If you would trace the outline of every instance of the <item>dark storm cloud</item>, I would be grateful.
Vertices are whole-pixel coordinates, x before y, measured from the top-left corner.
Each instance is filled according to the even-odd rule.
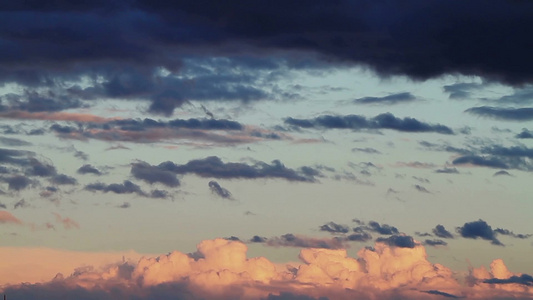
[[[151,184],[158,183],[171,187],[176,187],[180,185],[175,173],[150,165],[145,162],[138,162],[132,164],[131,169],[131,173],[134,178],[142,180]]]
[[[210,188],[211,192],[222,198],[227,199],[233,199],[232,194],[226,189],[221,186],[220,185],[218,182],[214,181],[210,181],[208,184],[209,188]]]
[[[453,234],[448,231],[444,226],[439,224],[432,230],[433,234],[434,234],[438,237],[444,238],[448,238],[450,239],[454,238]]]
[[[388,245],[393,247],[408,248],[413,248],[417,245],[416,244],[414,240],[411,236],[401,235],[393,235],[387,238],[381,238],[381,237],[376,239],[376,242],[384,243]]]
[[[465,111],[466,112],[483,117],[491,118],[499,120],[514,121],[529,121],[533,120],[533,108],[502,108],[486,106],[476,107],[470,108]]]
[[[329,239],[319,238],[311,238],[303,236],[299,236],[289,233],[278,237],[272,237],[266,241],[266,245],[280,247],[278,246],[288,247],[311,248],[337,249],[347,248],[342,238],[333,238]]]
[[[501,242],[497,239],[496,234],[492,229],[493,228],[484,221],[480,219],[481,220],[466,223],[461,227],[456,228],[457,232],[463,237],[473,239],[481,238],[482,239],[491,241],[491,243],[495,245],[504,246]]]
[[[343,116],[333,115],[325,115],[310,119],[296,119],[290,117],[284,120],[285,123],[292,126],[303,128],[341,129],[350,129],[354,130],[371,129],[388,129],[406,132],[434,132],[444,134],[453,134],[453,130],[446,126],[438,124],[434,125],[422,122],[416,119],[407,117],[402,119],[396,117],[390,113],[384,113],[371,118],[367,118],[360,115],[347,115]]]
[[[483,1],[366,1],[315,1],[307,3],[280,1],[233,1],[226,3],[215,1],[165,3],[150,1],[113,1],[112,9],[105,3],[78,6],[57,1],[49,5],[26,1],[2,10],[0,38],[3,42],[3,53],[0,57],[0,80],[4,82],[18,82],[30,86],[52,84],[58,79],[78,78],[82,75],[103,75],[105,83],[101,89],[112,95],[126,96],[152,90],[156,80],[145,82],[136,78],[127,81],[110,71],[119,69],[149,75],[156,65],[175,72],[184,64],[179,58],[188,53],[199,53],[207,55],[241,54],[247,52],[265,56],[285,50],[301,52],[289,61],[291,66],[317,65],[301,53],[314,53],[325,62],[363,65],[384,76],[403,75],[416,79],[427,79],[450,73],[482,76],[512,84],[522,84],[533,81],[533,69],[528,50],[533,38],[520,33],[530,32],[533,25],[529,12],[533,10],[533,4],[528,1],[492,1],[489,6]],[[163,99],[161,109],[170,109],[169,100]],[[178,103],[183,100],[178,96],[166,96]],[[156,97],[156,92],[148,96]]]
[[[531,131],[527,129],[523,128],[521,133],[518,134],[514,137],[521,139],[533,139],[533,131]]]
[[[434,239],[430,240],[431,239],[426,239],[424,242],[425,245],[434,246],[446,246],[448,243],[446,241],[438,239]]]
[[[349,232],[350,230],[351,229],[347,226],[339,224],[333,222],[329,222],[319,227],[320,231],[323,231],[331,233],[337,233],[344,234]]]
[[[391,105],[396,104],[416,101],[417,99],[415,96],[408,92],[403,92],[401,93],[391,94],[391,95],[380,97],[366,97],[355,99],[353,103],[362,104],[372,104]]]
[[[262,162],[257,162],[252,165],[241,163],[225,163],[218,157],[213,156],[202,159],[192,160],[181,166],[169,161],[161,163],[157,167],[162,170],[166,170],[178,174],[194,174],[203,177],[226,178],[226,179],[237,178],[251,179],[264,178],[275,178],[284,179],[291,181],[316,182],[315,173],[309,171],[314,169],[309,167],[296,170],[285,167],[279,160],[275,160],[270,164]]]
[[[89,174],[102,175],[102,172],[100,171],[96,168],[89,164],[82,165],[77,171],[78,174]]]

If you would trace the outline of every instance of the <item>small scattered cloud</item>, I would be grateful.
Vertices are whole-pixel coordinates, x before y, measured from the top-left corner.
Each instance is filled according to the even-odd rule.
[[[483,106],[481,107],[475,107],[467,109],[465,112],[483,117],[507,121],[529,121],[533,120],[533,108],[503,108],[487,106]]]
[[[512,176],[509,172],[504,170],[501,170],[496,172],[492,175],[495,177],[500,176]]]
[[[270,246],[281,247],[279,246],[287,247],[310,248],[339,249],[344,249],[348,246],[344,243],[344,239],[335,237],[333,238],[313,238],[289,233],[278,237],[274,237],[270,238],[266,241],[266,245]]]
[[[219,183],[213,180],[208,183],[208,185],[212,193],[222,198],[226,199],[233,200],[232,194],[226,189],[221,186],[220,185]]]
[[[444,226],[439,224],[432,230],[433,234],[435,234],[435,236],[443,238],[452,239],[454,238],[453,234],[448,231]]]
[[[504,244],[497,239],[496,234],[492,229],[493,228],[484,221],[480,219],[481,220],[465,223],[462,227],[457,227],[457,231],[462,237],[466,238],[475,239],[480,238],[485,240],[489,240],[493,245],[504,246]]]
[[[349,129],[353,130],[374,129],[388,129],[406,132],[434,132],[442,134],[454,134],[453,130],[446,126],[438,124],[430,124],[419,121],[413,118],[398,118],[390,113],[384,113],[372,118],[367,118],[360,115],[347,115],[343,116],[333,115],[325,115],[310,119],[304,119],[286,118],[284,122],[288,125],[300,128],[336,129]]]
[[[86,164],[82,166],[77,170],[78,175],[79,174],[87,174],[102,175],[102,172],[96,168],[89,164]]]
[[[177,174],[194,174],[203,177],[209,177],[229,179],[236,178],[248,179],[269,178],[284,179],[290,181],[313,182],[317,181],[316,177],[321,173],[312,167],[302,167],[298,169],[287,168],[280,160],[274,160],[270,164],[258,161],[251,165],[243,163],[223,162],[218,156],[211,156],[204,159],[200,159],[192,160],[183,165],[179,165],[169,161],[159,164],[157,168]]]
[[[19,225],[23,224],[23,222],[7,211],[0,211],[0,224],[15,224]]]
[[[391,105],[412,102],[417,101],[417,97],[412,94],[408,92],[402,92],[400,93],[396,93],[381,97],[364,97],[356,99],[353,102],[357,104],[370,104],[387,105]]]
[[[413,248],[417,245],[416,244],[414,240],[411,236],[403,235],[392,235],[391,237],[385,238],[380,237],[376,239],[376,242],[386,244],[392,247],[409,248]]]
[[[350,230],[350,228],[348,226],[335,223],[336,222],[329,222],[319,227],[320,231],[323,231],[335,234],[344,234],[349,232]]]
[[[515,137],[519,139],[533,139],[533,131],[531,131],[527,129],[523,128],[521,133],[517,134]]]
[[[424,187],[420,185],[417,184],[413,186],[416,190],[420,192],[425,193],[431,194],[431,192]]]

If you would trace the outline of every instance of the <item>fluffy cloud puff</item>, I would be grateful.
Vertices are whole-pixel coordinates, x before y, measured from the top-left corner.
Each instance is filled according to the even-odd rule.
[[[468,285],[462,285],[451,270],[439,264],[433,264],[428,261],[425,249],[418,241],[413,248],[402,248],[379,242],[372,248],[364,248],[358,252],[358,258],[349,257],[345,249],[302,249],[299,256],[302,264],[282,266],[273,263],[263,257],[246,258],[247,246],[241,242],[222,239],[202,241],[193,255],[176,251],[157,257],[143,257],[136,264],[122,263],[109,266],[101,271],[88,267],[78,269],[68,277],[58,275],[50,283],[13,285],[4,288],[3,292],[18,299],[30,299],[38,294],[40,299],[54,299],[66,295],[82,297],[86,299],[174,299],[367,299],[436,299],[443,296],[485,299],[499,297],[532,298],[533,290],[528,280],[530,276],[526,274],[515,274],[509,271],[501,260],[495,260],[488,271],[484,268],[472,269],[465,280]]]

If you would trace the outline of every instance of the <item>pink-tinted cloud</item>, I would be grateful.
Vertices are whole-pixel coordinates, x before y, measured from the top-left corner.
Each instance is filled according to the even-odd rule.
[[[57,223],[62,224],[65,229],[78,229],[80,228],[79,224],[75,221],[67,217],[62,217],[60,214],[56,213],[52,213],[55,215]]]
[[[504,298],[529,299],[533,298],[533,288],[527,274],[517,274],[510,272],[501,260],[495,260],[488,271],[484,268],[473,269],[464,277],[441,265],[428,262],[425,248],[418,242],[413,248],[403,248],[391,246],[385,243],[376,243],[374,247],[360,250],[357,258],[349,257],[345,249],[322,249],[310,248],[302,249],[299,256],[301,264],[282,267],[273,263],[263,257],[246,258],[247,246],[241,242],[222,239],[202,241],[197,248],[197,252],[191,255],[176,251],[155,258],[143,257],[136,263],[119,262],[101,270],[88,267],[76,269],[70,276],[57,275],[53,281],[37,285],[14,285],[4,288],[3,292],[22,300],[31,299],[31,295],[39,295],[39,299],[54,299],[58,297],[84,297],[90,299],[218,299],[316,299],[323,297],[330,299],[439,299],[443,297],[464,297],[470,299],[500,299]]]
[[[14,119],[37,120],[64,121],[86,122],[97,123],[105,123],[110,121],[120,119],[118,118],[107,118],[94,115],[90,114],[74,113],[62,112],[38,112],[16,111],[12,111],[8,112],[2,113],[0,115],[1,118]]]
[[[0,211],[0,224],[16,224],[20,225],[24,223],[23,222],[11,214],[10,212],[6,211]]]

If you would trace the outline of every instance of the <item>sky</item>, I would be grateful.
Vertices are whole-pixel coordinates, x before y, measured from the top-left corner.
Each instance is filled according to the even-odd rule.
[[[27,1],[0,4],[0,292],[10,299],[218,299],[310,300],[363,299],[533,299],[533,188],[533,35],[533,1],[429,0],[203,1]]]

